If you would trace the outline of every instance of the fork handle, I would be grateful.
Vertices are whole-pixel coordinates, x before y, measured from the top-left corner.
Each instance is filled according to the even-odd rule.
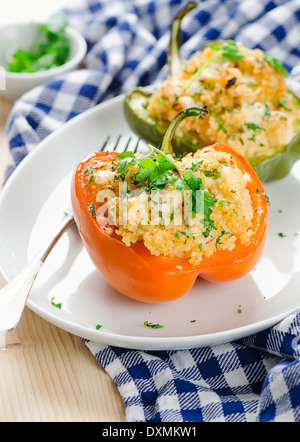
[[[24,309],[26,301],[35,280],[42,266],[50,252],[65,231],[73,224],[74,220],[73,216],[71,214],[67,213],[58,227],[45,245],[20,273],[2,289],[0,291],[0,331],[5,332],[11,330],[18,324]]]

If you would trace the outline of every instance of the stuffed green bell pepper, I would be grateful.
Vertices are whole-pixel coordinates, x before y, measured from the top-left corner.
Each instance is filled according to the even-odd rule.
[[[262,181],[280,179],[287,175],[293,165],[300,157],[300,101],[287,87],[286,78],[287,72],[278,60],[268,53],[258,49],[248,49],[241,43],[230,40],[214,42],[205,46],[201,51],[194,53],[187,61],[182,61],[179,56],[180,40],[180,25],[182,18],[196,5],[190,2],[177,16],[173,22],[168,57],[170,72],[169,76],[163,83],[156,87],[137,88],[127,94],[124,101],[124,110],[126,119],[132,130],[147,142],[158,144],[170,123],[181,110],[194,106],[207,106],[209,113],[206,118],[192,118],[184,120],[177,131],[177,135],[173,142],[173,152],[178,156],[216,142],[230,145],[250,162]]]

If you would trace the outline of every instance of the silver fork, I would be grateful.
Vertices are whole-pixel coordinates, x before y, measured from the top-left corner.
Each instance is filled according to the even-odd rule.
[[[109,151],[114,150],[119,152],[130,151],[135,153],[140,152],[147,150],[146,145],[140,138],[134,135],[119,135],[116,140],[111,142],[111,137],[109,136],[106,138],[99,151]]]
[[[24,310],[27,298],[30,292],[36,278],[43,264],[56,243],[74,222],[72,211],[67,209],[60,224],[45,244],[36,255],[18,275],[11,281],[4,286],[0,291],[0,332],[6,332],[16,327],[18,324]],[[110,143],[110,137],[106,138],[99,151],[112,150],[116,150],[121,152],[131,150],[135,153],[138,151],[140,142],[135,136],[119,136],[116,142]]]

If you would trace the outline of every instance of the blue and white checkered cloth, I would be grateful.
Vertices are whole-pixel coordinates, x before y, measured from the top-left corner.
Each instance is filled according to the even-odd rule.
[[[140,351],[118,348],[85,341],[88,347],[112,378],[124,401],[127,421],[135,422],[268,421],[300,421],[300,313],[295,313],[275,326],[241,341],[197,349],[174,351]],[[138,85],[146,85],[166,77],[166,53],[168,45],[170,25],[177,12],[186,4],[186,0],[85,0],[63,11],[69,23],[81,31],[88,43],[88,53],[85,60],[86,68],[62,76],[27,93],[14,104],[7,126],[7,132],[11,154],[6,173],[6,179],[27,154],[43,139],[70,119],[102,101],[124,92]],[[187,57],[209,40],[230,38],[243,41],[247,47],[259,47],[270,52],[283,62],[289,72],[300,62],[300,0],[204,0],[184,19],[182,57]]]

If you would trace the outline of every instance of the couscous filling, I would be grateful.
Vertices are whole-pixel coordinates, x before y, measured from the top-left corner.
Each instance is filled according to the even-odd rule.
[[[288,91],[282,70],[259,49],[249,50],[240,43],[232,44],[223,55],[216,56],[216,47],[206,47],[203,51],[195,53],[189,60],[183,62],[181,71],[173,77],[169,77],[152,95],[147,109],[152,117],[160,124],[165,124],[171,122],[178,112],[191,106],[198,106],[207,105],[211,114],[205,119],[189,118],[182,122],[176,136],[184,136],[184,132],[195,133],[195,145],[198,137],[208,145],[217,141],[231,146],[245,157],[250,158],[283,148],[290,142],[295,134],[296,126],[299,116],[295,107],[292,94]]]
[[[247,173],[243,173],[237,166],[234,158],[228,153],[212,148],[199,150],[180,159],[175,159],[171,154],[162,154],[157,149],[147,156],[130,153],[120,154],[110,161],[99,161],[96,169],[89,168],[84,172],[88,176],[95,203],[92,208],[99,224],[105,224],[106,233],[110,234],[114,231],[122,237],[122,241],[128,246],[137,242],[142,242],[152,255],[186,258],[193,265],[199,264],[204,256],[209,256],[221,250],[232,250],[238,242],[246,244],[251,239],[254,213],[251,198],[247,187],[250,177]]]

